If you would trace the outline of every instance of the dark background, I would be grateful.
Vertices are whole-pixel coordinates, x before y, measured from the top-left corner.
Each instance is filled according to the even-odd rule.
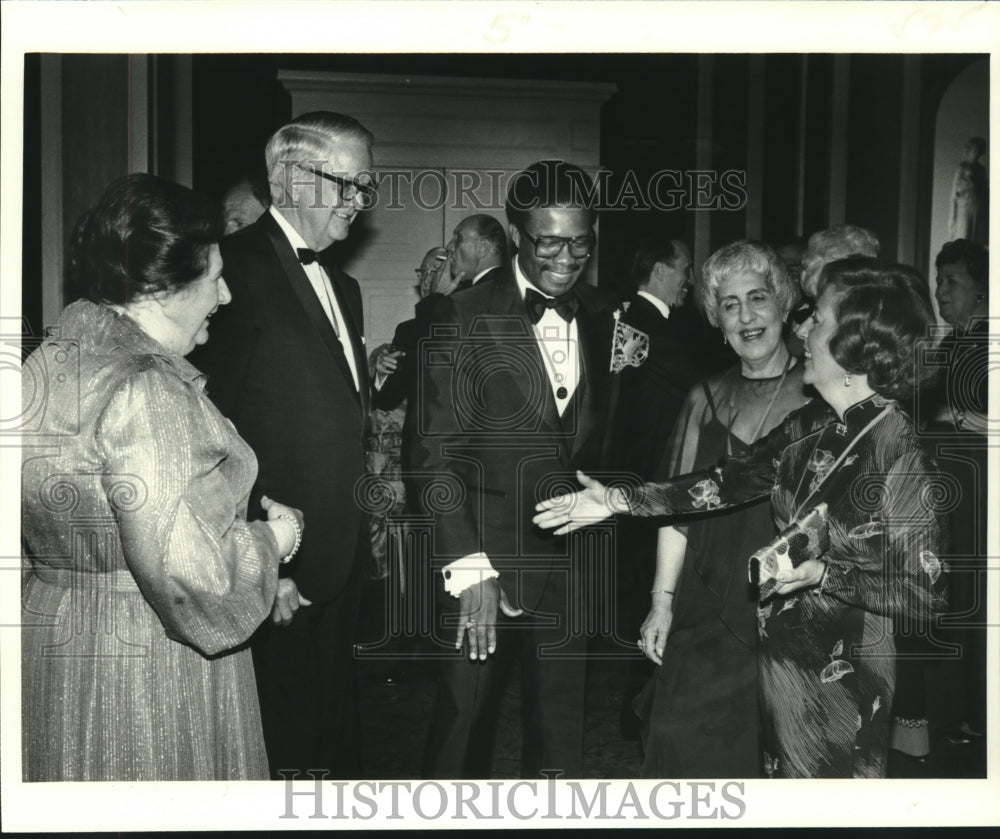
[[[337,72],[607,82],[619,88],[602,109],[600,164],[612,171],[612,185],[617,189],[629,169],[643,182],[660,169],[694,170],[699,139],[697,108],[700,73],[711,72],[711,168],[746,170],[751,97],[763,95],[763,167],[760,181],[746,186],[761,202],[763,238],[775,246],[828,225],[832,122],[836,113],[847,113],[844,220],[874,230],[881,240],[883,256],[896,259],[900,202],[904,60],[919,61],[919,145],[914,178],[917,222],[915,254],[928,253],[935,116],[944,88],[979,55],[851,55],[846,93],[834,86],[834,55],[765,55],[762,76],[752,77],[749,55],[715,55],[708,72],[697,54],[461,55],[267,55],[197,55],[191,60],[193,187],[219,197],[231,183],[262,169],[262,149],[269,134],[291,117],[289,98],[277,81],[278,69]],[[128,106],[129,56],[119,55],[65,55],[62,64],[63,229],[67,240],[78,217],[128,161],[127,121],[121,111]],[[39,55],[26,55],[23,313],[30,324],[41,324],[41,171],[49,162],[41,159]],[[602,216],[599,275],[616,278],[627,274],[631,254],[639,239],[653,234],[693,240],[696,211],[635,209]],[[171,178],[177,61],[170,55],[157,57],[148,82],[156,173]],[[746,235],[746,210],[700,210],[712,213],[710,250]],[[795,208],[801,170],[803,200],[801,230]],[[917,267],[927,273],[926,257],[916,257]]]

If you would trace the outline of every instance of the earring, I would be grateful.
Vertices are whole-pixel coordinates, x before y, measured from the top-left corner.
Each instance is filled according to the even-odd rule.
[[[844,380],[844,387],[847,388],[851,386],[851,376],[849,373],[845,375]]]
[[[723,345],[727,345],[728,343],[727,337],[724,333],[722,339]]]

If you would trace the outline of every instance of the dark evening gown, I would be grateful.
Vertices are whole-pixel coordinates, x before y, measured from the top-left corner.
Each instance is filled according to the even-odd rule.
[[[703,517],[684,528],[688,542],[673,602],[673,619],[661,663],[635,705],[642,721],[645,757],[641,775],[648,778],[759,777],[761,771],[758,738],[758,703],[756,595],[748,580],[746,562],[753,552],[776,535],[768,499],[761,498],[731,513]],[[684,404],[673,437],[668,475],[681,474],[715,465],[729,451],[741,451],[748,446],[731,428],[749,437],[765,433],[805,401],[800,364],[783,377],[750,380],[742,376],[737,367],[706,380],[693,390]]]
[[[748,451],[731,456],[721,466],[661,484],[646,484],[630,500],[634,515],[655,516],[722,508],[771,494],[775,523],[782,529],[820,504],[828,504],[830,548],[822,556],[828,570],[822,585],[767,599],[757,610],[760,657],[761,745],[765,773],[772,777],[884,777],[895,676],[894,622],[923,621],[942,608],[946,528],[941,510],[937,467],[918,442],[909,415],[875,395],[847,409],[843,423],[818,399],[796,412]]]

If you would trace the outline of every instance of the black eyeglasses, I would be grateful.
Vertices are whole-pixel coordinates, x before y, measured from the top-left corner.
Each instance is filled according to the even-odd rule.
[[[552,236],[541,236],[534,238],[522,230],[522,235],[533,245],[535,254],[538,258],[550,258],[559,254],[568,245],[570,255],[574,258],[582,258],[590,256],[596,244],[596,236],[577,237],[573,238]]]
[[[322,178],[334,184],[338,187],[341,197],[345,201],[351,201],[361,192],[366,202],[373,201],[373,197],[378,188],[379,184],[376,174],[371,172],[362,172],[352,178],[346,178],[301,164],[296,164],[301,168]]]

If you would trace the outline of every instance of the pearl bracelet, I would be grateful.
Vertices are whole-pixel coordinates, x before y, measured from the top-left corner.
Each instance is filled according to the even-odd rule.
[[[294,516],[288,515],[280,515],[276,519],[289,521],[292,525],[295,532],[295,539],[294,544],[290,552],[279,560],[280,564],[287,564],[295,555],[299,549],[303,533],[301,528]]]

